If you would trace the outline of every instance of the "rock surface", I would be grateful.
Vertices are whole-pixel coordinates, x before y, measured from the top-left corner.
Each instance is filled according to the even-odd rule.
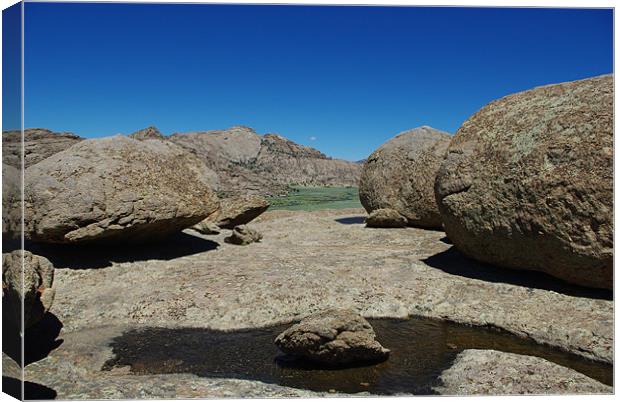
[[[261,233],[244,225],[240,225],[235,227],[232,232],[230,236],[225,238],[224,241],[231,244],[240,245],[246,245],[257,242],[261,241],[263,237]]]
[[[366,219],[366,224],[368,227],[385,228],[399,228],[406,227],[408,223],[407,218],[401,215],[398,211],[391,209],[386,208],[377,209],[372,211]]]
[[[54,132],[50,130],[41,128],[24,129],[24,155],[25,169],[54,154],[66,149],[78,142],[84,139],[74,134],[66,132]],[[21,131],[17,130],[3,132],[2,144],[3,152],[3,162],[12,166],[18,169],[21,167]]]
[[[244,194],[277,195],[286,193],[289,185],[325,186],[356,186],[359,178],[360,166],[353,162],[329,158],[315,149],[297,144],[276,134],[259,135],[249,127],[237,126],[229,129],[186,133],[177,133],[170,136],[169,140],[189,150],[200,158],[212,169],[218,173],[219,179],[218,193],[226,197]]]
[[[207,219],[200,222],[192,227],[191,229],[195,230],[200,233],[206,235],[216,235],[221,233],[221,228],[215,223]]]
[[[435,192],[447,235],[462,252],[481,261],[511,268],[543,271],[564,280],[581,285],[611,289],[613,285],[613,76],[608,75],[578,81],[540,87],[508,96],[490,103],[467,120],[457,132],[451,143],[448,156],[437,176]]]
[[[12,166],[3,163],[2,168],[2,235],[4,239],[15,238],[19,237],[21,232],[21,215],[22,211],[21,206],[21,176],[20,171]]]
[[[209,170],[199,160],[173,144],[157,140],[139,141],[122,136],[85,140],[27,169],[25,173],[26,220],[25,231],[26,238],[34,241],[56,243],[72,243],[94,241],[120,241],[141,242],[159,239],[197,223],[218,209],[218,200],[209,186]]]
[[[51,307],[54,299],[55,291],[53,286],[54,276],[54,268],[50,261],[41,256],[35,255],[28,251],[16,250],[2,255],[2,271],[3,301],[13,313],[13,319],[16,324],[21,322],[22,299],[23,303],[24,326],[27,328],[38,322]],[[23,258],[23,287],[22,284],[22,254]]]
[[[441,394],[448,395],[499,395],[542,394],[546,395],[559,394],[613,394],[613,388],[586,376],[569,368],[558,365],[538,357],[521,355],[491,350],[477,350],[469,349],[460,353],[452,366],[441,374],[442,385],[434,389]]]
[[[267,200],[262,197],[254,195],[246,195],[221,200],[220,205],[220,209],[198,224],[193,227],[199,230],[208,228],[206,224],[210,222],[216,225],[220,228],[227,229],[232,229],[237,226],[246,224],[250,222],[268,209],[270,204]]]
[[[306,212],[296,211],[266,211],[252,225],[266,236],[253,247],[240,247],[223,242],[227,233],[206,237],[188,229],[182,236],[154,249],[150,246],[117,248],[112,251],[100,247],[82,252],[76,250],[68,257],[55,247],[48,252],[36,252],[47,257],[55,266],[56,299],[52,308],[68,332],[100,326],[104,323],[159,326],[200,326],[221,330],[231,330],[290,322],[334,306],[354,309],[365,317],[388,317],[401,318],[414,315],[482,326],[491,326],[599,361],[613,362],[613,303],[610,292],[581,288],[558,282],[539,273],[512,271],[480,264],[466,258],[444,241],[445,233],[408,227],[402,230],[365,228],[362,219],[356,224],[342,224],[343,219],[363,218],[364,209]]]
[[[359,189],[360,201],[369,214],[378,209],[394,209],[407,218],[409,224],[413,226],[436,228],[441,226],[441,221],[434,194],[434,185],[436,173],[445,157],[451,137],[448,133],[426,126],[422,126],[399,134],[382,145],[370,155],[364,164],[360,179]]]
[[[348,310],[331,309],[310,316],[283,332],[276,338],[275,343],[284,353],[332,366],[345,365],[363,362],[375,362],[387,359],[390,351],[382,346],[376,339],[376,335],[370,324],[364,318],[354,311]]]

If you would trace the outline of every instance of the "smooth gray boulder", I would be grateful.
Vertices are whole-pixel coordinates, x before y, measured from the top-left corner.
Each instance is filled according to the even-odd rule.
[[[363,166],[359,186],[359,196],[362,204],[369,214],[378,209],[392,209],[397,211],[407,219],[409,225],[423,227],[434,228],[441,227],[441,219],[437,208],[433,190],[436,173],[444,159],[451,137],[448,133],[427,126],[423,126],[399,134],[382,145],[368,157]]]
[[[459,353],[452,366],[443,372],[440,377],[441,385],[434,388],[439,393],[445,395],[508,395],[541,394],[545,395],[560,394],[613,394],[613,388],[576,371],[535,356],[528,356],[491,350],[478,350],[470,349]]]
[[[401,228],[406,227],[408,223],[407,219],[403,216],[397,211],[392,209],[385,209],[383,208],[372,211],[366,219],[366,227],[385,228]]]
[[[276,346],[284,353],[331,366],[336,366],[367,362],[379,362],[388,358],[390,351],[382,346],[376,339],[375,333],[371,325],[360,315],[352,310],[338,309],[331,309],[310,316],[281,333],[275,340]]]
[[[113,137],[85,140],[26,169],[25,190],[25,203],[26,213],[25,236],[32,241],[54,243],[73,243],[111,241],[118,242],[142,242],[160,239],[195,224],[214,212],[220,207],[216,196],[209,186],[211,171],[198,159],[181,148],[167,141],[151,140],[140,141],[118,135]]]
[[[248,227],[244,225],[241,225],[234,228],[230,236],[226,237],[224,241],[231,244],[240,245],[247,245],[262,240],[262,234],[255,230]]]
[[[53,286],[54,276],[54,268],[50,261],[41,256],[35,255],[28,251],[16,250],[9,253],[2,253],[2,273],[3,301],[12,313],[14,321],[19,324],[21,320],[21,304],[23,299],[24,326],[27,328],[38,322],[51,307],[54,299],[55,291]],[[22,254],[23,256],[23,275],[24,281],[22,287]]]
[[[481,261],[509,268],[542,271],[566,281],[585,286],[613,289],[613,76],[607,75],[577,81],[545,86],[504,97],[487,105],[467,120],[457,132],[450,145],[448,155],[437,176],[435,187],[437,201],[447,235],[457,248],[467,255]]]

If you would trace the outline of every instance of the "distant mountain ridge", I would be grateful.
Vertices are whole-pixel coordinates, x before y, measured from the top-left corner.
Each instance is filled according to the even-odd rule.
[[[237,126],[224,130],[172,134],[167,139],[193,152],[206,162],[209,167],[216,171],[220,180],[218,192],[225,194],[230,194],[238,192],[271,195],[286,193],[289,185],[316,186],[357,186],[361,170],[360,166],[352,162],[330,158],[316,149],[296,143],[276,134],[259,135],[253,129],[243,126]]]
[[[151,126],[133,133],[128,136],[138,140],[149,140],[170,141],[199,157],[216,173],[218,179],[214,182],[215,190],[221,195],[251,194],[270,195],[286,194],[290,185],[313,186],[357,186],[361,171],[361,165],[353,162],[331,158],[314,148],[298,144],[277,134],[260,135],[251,128],[243,126],[237,126],[224,130],[216,130],[182,133],[175,133],[166,137],[155,127]],[[85,139],[74,134],[37,128],[25,130],[26,168]],[[5,131],[3,135],[4,163],[19,167],[21,143],[21,131]]]

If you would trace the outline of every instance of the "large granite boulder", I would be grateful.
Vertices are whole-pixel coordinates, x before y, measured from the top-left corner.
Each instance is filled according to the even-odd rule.
[[[470,349],[462,352],[458,355],[451,367],[441,373],[440,379],[442,383],[434,389],[439,393],[445,395],[495,395],[542,394],[546,395],[557,394],[613,394],[613,388],[567,367],[561,366],[538,357],[521,355],[493,350],[476,350]]]
[[[213,214],[203,221],[193,227],[200,232],[204,229],[209,229],[214,224],[221,228],[228,229],[232,229],[237,226],[247,224],[267,210],[270,205],[266,199],[260,196],[254,195],[243,195],[245,196],[232,197],[221,200],[221,205],[220,210]]]
[[[50,261],[43,257],[24,250],[16,250],[9,253],[3,253],[2,260],[2,273],[3,301],[12,313],[12,319],[19,324],[21,319],[21,304],[23,299],[24,326],[27,328],[38,322],[50,308],[53,302],[55,291],[53,287],[54,273],[54,268]],[[22,287],[22,252],[23,254],[23,277],[24,281]]]
[[[451,138],[448,133],[427,126],[423,126],[402,133],[383,144],[369,156],[363,166],[359,186],[359,196],[362,204],[368,213],[378,209],[392,209],[397,211],[407,219],[409,225],[432,228],[441,227],[441,221],[434,196],[433,189],[436,173],[444,159]]]
[[[362,316],[351,310],[330,309],[310,316],[283,332],[276,338],[275,343],[284,353],[331,366],[347,365],[366,362],[376,362],[388,359],[390,351],[382,346],[376,339],[375,333],[371,325]]]
[[[83,140],[83,138],[68,132],[54,132],[50,130],[42,128],[31,128],[24,130],[23,136],[24,166],[26,168],[35,164],[58,152],[62,151]],[[3,131],[2,143],[3,155],[3,163],[5,163],[19,169],[21,167],[22,145],[22,132],[18,130]]]
[[[101,241],[141,242],[159,239],[193,225],[217,210],[220,204],[209,185],[211,171],[197,158],[179,147],[166,141],[150,140],[140,141],[118,135],[113,137],[85,140],[27,169],[25,184],[26,215],[25,236],[32,241],[55,243],[71,243]]]
[[[448,155],[436,177],[435,192],[446,233],[455,246],[467,255],[484,262],[511,268],[542,271],[569,282],[592,287],[612,289],[613,281],[613,76],[607,75],[578,81],[540,87],[505,97],[487,105],[467,120],[457,132],[450,145]]]

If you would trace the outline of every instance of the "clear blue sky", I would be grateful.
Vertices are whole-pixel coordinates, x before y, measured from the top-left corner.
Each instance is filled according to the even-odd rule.
[[[612,10],[354,7],[64,4],[27,3],[25,21],[26,127],[45,127],[91,137],[131,132],[153,124],[165,133],[226,128],[235,125],[248,125],[260,133],[275,132],[303,144],[314,146],[331,156],[354,160],[364,158],[383,142],[403,130],[426,124],[452,133],[472,114],[492,99],[540,85],[578,79],[613,72],[613,19]]]

